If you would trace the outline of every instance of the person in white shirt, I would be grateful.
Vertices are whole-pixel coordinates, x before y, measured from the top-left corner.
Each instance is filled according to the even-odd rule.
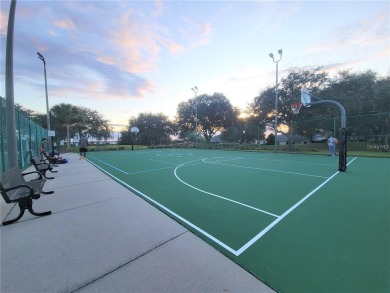
[[[338,145],[338,141],[334,136],[333,138],[333,133],[331,133],[330,136],[327,141],[329,149],[329,153],[328,156],[334,156],[336,155],[336,151],[335,151],[337,143]]]

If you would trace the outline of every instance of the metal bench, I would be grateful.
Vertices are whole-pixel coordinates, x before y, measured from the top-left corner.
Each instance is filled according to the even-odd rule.
[[[57,166],[53,159],[54,158],[50,156],[46,153],[41,153],[41,154],[43,158],[43,161],[41,158],[41,162],[47,162],[53,166],[54,167],[58,167],[58,164]]]
[[[32,164],[35,167],[36,171],[40,172],[46,179],[54,179],[54,177],[47,177],[46,174],[47,170],[53,173],[59,172],[52,169],[54,168],[53,164],[41,160],[37,157],[34,157],[30,160]]]
[[[44,212],[40,213],[34,211],[32,207],[33,203],[32,200],[40,198],[41,194],[51,194],[55,191],[44,192],[42,189],[46,181],[46,179],[42,177],[42,173],[36,171],[32,172],[22,173],[19,167],[15,167],[8,170],[1,175],[1,181],[0,186],[1,194],[6,203],[19,203],[20,212],[18,216],[14,219],[2,222],[3,225],[8,225],[13,223],[19,220],[23,216],[26,209],[33,215],[38,216],[43,216],[50,215],[51,211]],[[37,178],[30,181],[26,181],[24,177],[30,174],[38,174]]]

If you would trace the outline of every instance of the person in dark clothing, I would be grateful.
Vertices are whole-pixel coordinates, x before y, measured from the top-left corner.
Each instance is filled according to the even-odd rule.
[[[80,139],[79,143],[80,151],[79,149],[80,153],[80,159],[84,159],[86,156],[87,150],[88,152],[88,139],[84,136],[86,135],[82,135],[82,137]]]

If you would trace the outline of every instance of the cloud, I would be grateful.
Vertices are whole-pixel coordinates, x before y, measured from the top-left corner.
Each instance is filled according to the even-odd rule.
[[[7,34],[8,20],[8,16],[5,12],[1,10],[0,13],[0,35],[5,35]]]
[[[114,52],[118,53],[115,58],[113,55],[109,58],[114,63],[125,71],[138,73],[142,72],[155,70],[157,67],[158,56],[161,49],[158,44],[152,27],[148,23],[136,22],[132,17],[132,11],[127,11],[120,16],[116,27],[108,32],[108,40],[114,47],[110,53]]]
[[[48,80],[50,78],[50,94],[57,97],[65,96],[86,99],[117,99],[141,98],[156,91],[156,84],[140,75],[150,72],[157,71],[162,52],[166,51],[175,56],[208,42],[211,31],[210,25],[193,21],[181,20],[185,24],[169,28],[159,20],[164,17],[164,4],[161,0],[150,3],[124,2],[100,2],[59,1],[47,2],[42,6],[37,6],[35,2],[20,2],[18,20],[21,23],[31,22],[35,26],[16,26],[15,51],[15,78],[26,83],[25,75],[30,77],[27,83],[38,92],[41,88],[41,80],[42,70],[40,61],[36,57],[36,51],[42,52],[47,61]],[[3,8],[1,14],[2,29],[6,27]],[[151,9],[148,15],[144,5],[150,5]],[[179,41],[173,41],[178,34],[183,35]],[[185,30],[179,29],[185,26]]]
[[[361,51],[361,46],[371,46],[383,42],[388,44],[389,38],[389,20],[390,16],[388,11],[379,11],[374,15],[370,15],[364,19],[359,19],[354,22],[348,23],[341,26],[337,26],[330,30],[326,36],[321,36],[321,41],[311,47],[312,52],[317,52],[342,49],[348,47],[355,47],[356,49]]]
[[[155,7],[151,14],[152,17],[156,17],[162,15],[164,11],[164,6],[163,1],[159,0],[154,0],[154,5]]]
[[[65,30],[75,30],[76,28],[76,26],[71,19],[63,19],[59,20],[55,20],[53,24],[57,27],[58,27]]]
[[[183,25],[179,29],[180,34],[182,39],[187,41],[188,43],[185,50],[189,50],[209,43],[211,41],[212,31],[212,24],[205,22],[198,22],[187,18],[183,18]]]

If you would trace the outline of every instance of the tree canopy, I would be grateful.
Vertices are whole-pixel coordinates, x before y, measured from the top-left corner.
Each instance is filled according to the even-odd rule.
[[[87,108],[64,103],[62,103],[52,107],[50,110],[51,116],[51,128],[55,130],[56,134],[55,139],[58,142],[67,139],[68,145],[70,145],[70,139],[76,136],[80,137],[83,133],[88,137],[99,140],[103,139],[107,139],[111,137],[112,128],[111,127],[108,120],[104,119],[102,115],[96,111]],[[37,114],[32,117],[32,119],[44,127],[47,127],[47,118],[46,114]]]
[[[211,139],[216,133],[225,129],[232,125],[237,118],[236,116],[236,112],[233,108],[229,100],[221,93],[215,93],[212,95],[208,95],[204,94],[179,104],[177,110],[177,117],[176,122],[179,134],[182,137],[192,131],[199,132],[202,134],[206,141],[210,142]],[[196,124],[196,117],[198,122]],[[195,129],[197,125],[198,129]]]
[[[148,113],[140,113],[137,117],[133,117],[129,119],[128,129],[121,132],[121,136],[119,140],[119,144],[134,144],[134,143],[152,146],[158,144],[165,144],[171,141],[170,135],[174,134],[174,124],[170,121],[169,121],[168,117],[161,113],[156,114]],[[131,127],[136,127],[140,130],[136,135],[130,132]]]
[[[172,135],[177,135],[182,138],[199,138],[200,134],[208,143],[217,133],[222,133],[223,139],[231,141],[244,141],[248,142],[263,138],[263,133],[267,130],[274,132],[275,106],[275,86],[269,86],[259,93],[248,106],[245,112],[246,118],[239,118],[240,111],[232,106],[228,98],[222,93],[217,92],[212,95],[203,94],[180,103],[177,108],[177,115],[175,121],[171,121],[163,114],[143,113],[129,119],[128,129],[122,131],[119,143],[125,144],[134,143],[134,138],[128,130],[133,126],[140,128],[137,137],[139,143],[147,145],[159,144],[169,142]],[[333,100],[340,103],[345,107],[347,116],[372,115],[376,113],[390,113],[390,74],[382,76],[371,70],[360,72],[353,72],[349,70],[339,71],[336,76],[330,77],[321,66],[311,70],[301,69],[289,72],[286,77],[282,78],[278,86],[278,130],[283,132],[282,126],[288,125],[292,122],[319,120],[315,122],[296,123],[294,132],[302,135],[310,136],[325,126],[322,120],[339,116],[338,109],[328,104],[320,104],[308,108],[302,107],[298,116],[292,113],[291,104],[300,102],[300,92],[303,87],[307,88],[316,96],[325,100]],[[84,134],[98,140],[110,138],[112,131],[109,122],[97,111],[83,107],[63,103],[52,107],[51,112],[52,129],[56,131],[56,141]],[[369,121],[361,121],[357,118],[352,125],[347,126],[349,135],[369,134],[384,135],[390,133],[390,123],[388,116],[374,117]],[[39,114],[24,108],[16,103],[15,107],[46,128],[48,119],[45,114]]]
[[[291,72],[284,78],[281,81],[278,88],[278,128],[283,124],[288,125],[292,120],[298,121],[336,117],[340,116],[338,109],[328,104],[322,104],[313,106],[309,108],[302,107],[300,111],[299,115],[293,115],[291,108],[291,103],[300,103],[300,90],[304,87],[308,88],[314,95],[324,100],[333,100],[342,104],[346,110],[347,116],[377,113],[390,111],[390,76],[380,77],[374,72],[370,70],[363,72],[340,71],[335,77],[331,78],[320,67],[312,70],[300,70],[296,72]],[[275,107],[275,94],[274,87],[269,87],[260,93],[249,106],[247,110],[250,114],[251,119],[262,125],[266,125],[267,129],[274,129]],[[309,136],[318,130],[318,123],[302,123],[297,126],[296,132]],[[379,126],[375,123],[368,127],[373,133],[373,128]],[[386,125],[387,121],[382,121],[380,125]],[[349,133],[353,133],[354,129],[349,128]]]

